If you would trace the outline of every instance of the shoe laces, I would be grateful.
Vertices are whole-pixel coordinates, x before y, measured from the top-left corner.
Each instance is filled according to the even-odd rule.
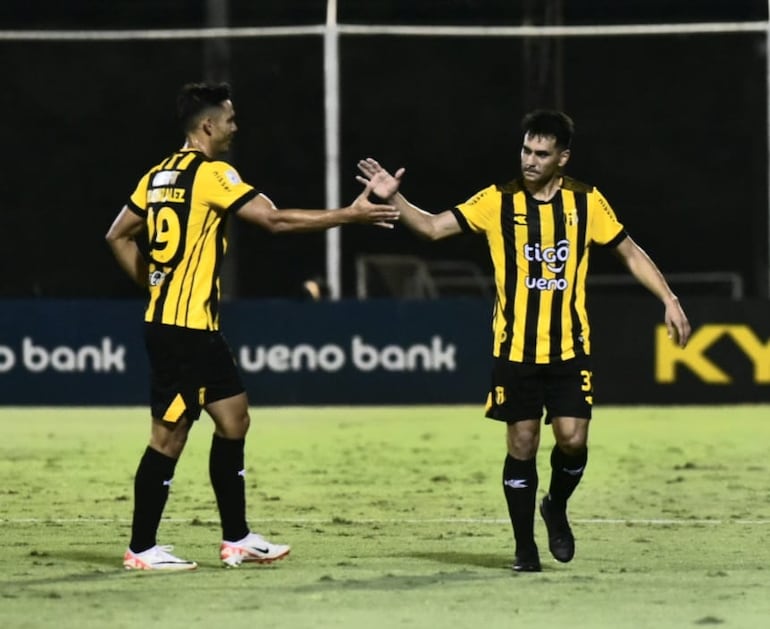
[[[157,555],[167,558],[178,559],[170,553],[173,551],[174,547],[173,545],[157,545],[155,548]]]

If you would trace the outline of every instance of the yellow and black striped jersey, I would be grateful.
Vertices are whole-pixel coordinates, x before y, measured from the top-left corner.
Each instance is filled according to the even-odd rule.
[[[540,201],[531,196],[519,179],[501,186],[489,186],[452,210],[463,230],[486,234],[495,276],[496,298],[493,326],[493,355],[515,362],[532,363],[550,363],[590,354],[590,331],[585,300],[585,284],[589,260],[589,249],[592,244],[616,246],[626,237],[626,232],[606,199],[595,187],[564,177],[559,190],[550,201]]]
[[[145,314],[145,321],[203,330],[219,329],[220,270],[227,246],[225,231],[227,217],[259,193],[252,186],[242,181],[236,170],[227,162],[211,160],[197,150],[182,149],[169,156],[143,176],[129,200],[128,207],[145,220],[149,239],[149,301]]]

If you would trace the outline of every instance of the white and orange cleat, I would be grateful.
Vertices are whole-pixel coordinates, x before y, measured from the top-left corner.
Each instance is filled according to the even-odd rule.
[[[147,550],[139,553],[134,553],[130,548],[126,550],[123,560],[123,565],[126,570],[155,570],[170,571],[193,570],[197,569],[197,563],[193,561],[188,561],[175,556],[170,553],[174,546],[161,546],[157,545]]]
[[[235,542],[223,541],[220,547],[220,557],[225,566],[235,567],[245,562],[268,563],[282,559],[290,553],[290,545],[274,544],[266,540],[261,536],[255,533],[249,533],[244,539]]]

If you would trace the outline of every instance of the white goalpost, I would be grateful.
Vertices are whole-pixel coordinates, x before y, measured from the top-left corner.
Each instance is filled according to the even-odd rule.
[[[764,34],[766,39],[766,62],[767,158],[770,166],[770,54],[770,20],[763,21],[575,26],[431,26],[339,24],[338,19],[338,0],[327,0],[325,23],[317,25],[270,27],[227,27],[188,29],[97,30],[0,30],[0,41],[121,41],[144,40],[218,39],[282,37],[315,35],[323,37],[324,106],[325,110],[325,159],[326,207],[340,206],[340,116],[339,37],[343,35],[388,35],[404,37],[502,37],[506,38],[567,37],[602,37],[744,33]],[[338,300],[341,295],[341,258],[342,244],[339,227],[326,232],[326,275],[331,299]],[[763,281],[764,297],[770,297],[770,260],[767,260]],[[770,182],[768,188],[768,209],[767,251],[770,258]]]

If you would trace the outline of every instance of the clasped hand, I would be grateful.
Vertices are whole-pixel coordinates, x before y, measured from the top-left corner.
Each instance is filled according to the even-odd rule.
[[[405,169],[401,167],[393,176],[375,160],[371,158],[367,158],[358,162],[358,167],[364,176],[357,175],[356,179],[366,187],[353,205],[358,204],[359,208],[367,212],[368,217],[378,226],[388,228],[393,228],[393,221],[398,220],[400,213],[394,205],[388,205],[372,204],[367,198],[372,193],[381,199],[388,201],[392,201],[399,188]]]

